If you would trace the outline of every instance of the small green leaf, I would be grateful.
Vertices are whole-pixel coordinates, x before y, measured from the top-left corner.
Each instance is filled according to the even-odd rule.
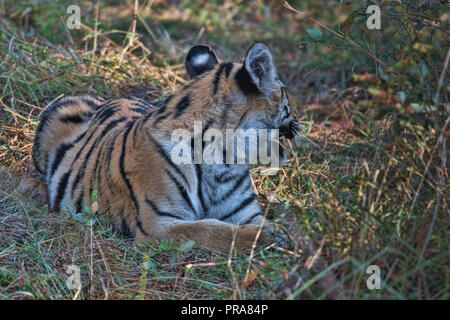
[[[419,22],[415,24],[414,27],[415,30],[418,31],[422,30],[425,26],[426,25],[421,22]]]
[[[92,194],[91,195],[91,203],[93,203],[97,201],[98,199],[98,190],[93,190]]]
[[[378,69],[379,75],[382,80],[387,81],[389,80],[389,76],[387,75],[386,74],[382,68],[380,66]]]
[[[195,243],[194,241],[189,240],[185,242],[180,245],[180,248],[182,252],[186,253],[188,252],[194,247]]]
[[[322,38],[323,34],[320,30],[311,28],[309,29],[307,29],[307,34],[308,32],[309,36],[315,40],[320,40]]]
[[[87,219],[84,217],[83,213],[72,213],[72,219],[79,222],[84,223],[85,223]]]
[[[420,63],[420,67],[421,71],[423,77],[426,77],[430,73],[428,68],[424,62],[423,61]]]
[[[91,219],[86,222],[85,223],[86,226],[91,227],[95,224],[95,219]]]
[[[399,93],[398,91],[398,95],[397,93],[399,99],[401,100],[401,101],[403,105],[406,100],[407,96],[407,95],[404,91],[400,91]]]
[[[82,213],[86,214],[87,215],[91,214],[91,208],[89,206],[85,205],[84,207],[83,205]]]
[[[416,103],[411,103],[411,106],[415,112],[419,113],[420,112],[429,112],[436,111],[437,108],[435,106],[431,105],[427,105]]]
[[[378,89],[374,88],[375,87],[371,87],[369,88],[368,89],[369,93],[374,96],[376,96],[378,93]]]

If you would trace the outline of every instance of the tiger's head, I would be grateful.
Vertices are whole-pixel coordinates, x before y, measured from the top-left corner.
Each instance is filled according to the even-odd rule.
[[[290,138],[294,137],[298,132],[299,127],[295,117],[293,117],[285,87],[278,76],[271,52],[263,43],[256,43],[249,48],[242,63],[220,63],[215,54],[208,46],[198,45],[191,48],[186,57],[185,66],[193,84],[206,92],[206,96],[200,99],[212,99],[215,105],[223,110],[217,111],[217,119],[221,119],[223,128],[244,129],[280,129],[280,135]]]

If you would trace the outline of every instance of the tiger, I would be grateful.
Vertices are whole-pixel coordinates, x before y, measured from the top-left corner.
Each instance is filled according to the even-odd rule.
[[[279,129],[280,135],[292,140],[299,132],[299,124],[290,107],[284,84],[279,79],[270,49],[262,43],[256,43],[248,49],[243,62],[220,62],[212,49],[206,45],[195,45],[189,50],[185,60],[185,68],[190,80],[173,94],[153,101],[133,95],[110,99],[86,95],[65,97],[43,109],[35,134],[32,156],[36,174],[21,189],[31,191],[38,185],[45,186],[50,211],[58,212],[64,209],[80,210],[86,206],[92,206],[91,196],[96,189],[98,210],[116,230],[132,238],[151,242],[191,240],[202,247],[220,252],[228,252],[232,249],[246,251],[255,246],[269,243],[275,238],[272,224],[265,218],[251,181],[249,164],[176,164],[171,158],[171,132],[177,129],[192,129],[194,121],[201,122],[203,132],[209,128],[220,130],[258,128]]]

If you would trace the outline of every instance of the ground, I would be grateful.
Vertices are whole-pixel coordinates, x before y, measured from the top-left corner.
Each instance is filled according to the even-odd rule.
[[[365,5],[355,1],[290,1],[291,10],[282,1],[266,4],[262,1],[143,1],[40,1],[22,0],[8,3],[0,3],[0,299],[392,299],[449,299],[450,280],[447,151],[449,131],[448,72],[448,18],[443,1],[420,1],[413,5],[403,1],[388,3],[383,1],[382,30],[367,30]],[[285,246],[272,245],[249,256],[239,253],[223,255],[200,248],[192,243],[151,245],[147,243],[137,244],[115,232],[105,221],[88,210],[82,213],[49,212],[47,207],[21,192],[18,184],[23,176],[32,173],[31,152],[34,133],[41,112],[50,102],[63,96],[88,93],[109,98],[131,93],[154,99],[170,94],[187,80],[182,60],[192,44],[209,44],[223,61],[242,59],[248,47],[258,41],[266,43],[272,51],[282,79],[287,85],[292,105],[303,127],[301,134],[290,146],[288,160],[275,176],[262,175],[259,168],[253,169],[252,176],[259,199],[267,214],[288,238]],[[66,23],[70,3],[81,7],[81,29],[69,30]],[[369,265],[379,266],[381,274],[381,289],[368,289]],[[70,289],[66,282],[72,274],[68,266],[80,267],[81,289]]]

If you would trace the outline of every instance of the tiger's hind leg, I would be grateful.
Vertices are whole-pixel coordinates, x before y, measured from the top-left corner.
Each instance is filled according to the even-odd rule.
[[[49,157],[62,142],[75,136],[86,130],[90,117],[95,111],[105,101],[101,98],[93,97],[87,95],[83,96],[66,97],[49,105],[43,112],[41,116],[40,121],[35,133],[32,155],[34,169],[32,173],[22,179],[19,185],[19,189],[23,192],[28,194],[42,205],[48,203],[48,193],[45,180]]]
[[[203,247],[224,253],[229,253],[233,247],[240,251],[249,253],[254,244],[258,247],[268,242],[271,238],[264,228],[254,224],[249,224],[237,226],[214,219],[206,219],[195,221],[186,221],[165,217],[160,219],[157,223],[151,223],[152,228],[146,232],[151,235],[151,238],[139,231],[136,236],[136,240],[145,239],[155,243],[154,239],[165,241],[190,240]]]
[[[105,101],[101,98],[86,95],[84,96],[78,96],[66,97],[49,105],[42,113],[39,124],[36,129],[32,154],[34,166],[38,174],[45,176],[46,172],[46,167],[49,154],[63,141],[71,139],[87,129],[89,121],[92,115]]]

